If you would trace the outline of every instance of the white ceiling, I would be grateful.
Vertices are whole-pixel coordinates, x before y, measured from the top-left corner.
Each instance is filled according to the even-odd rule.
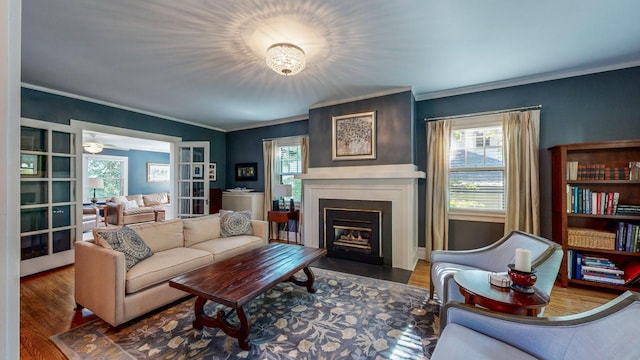
[[[22,79],[25,85],[57,90],[171,118],[226,130],[250,127],[262,122],[306,116],[309,107],[317,103],[342,100],[409,86],[420,99],[640,65],[640,0],[550,0],[528,1],[498,0],[336,0],[314,1],[290,0],[257,1],[253,0],[156,0],[142,1],[120,0],[23,0],[22,5]],[[283,77],[266,68],[264,57],[267,47],[275,42],[293,42],[307,52],[307,68],[295,77]]]

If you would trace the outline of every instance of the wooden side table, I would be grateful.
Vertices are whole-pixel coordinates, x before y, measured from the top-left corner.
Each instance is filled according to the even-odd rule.
[[[273,235],[272,234],[272,224],[275,223],[278,225],[275,229],[279,229],[279,224],[285,224],[286,236],[286,243],[290,243],[289,238],[289,222],[291,221],[295,228],[295,244],[299,244],[299,210],[295,210],[293,211],[268,211],[267,220],[269,224],[269,236]],[[269,241],[272,242],[277,242],[282,239],[276,238],[270,238]]]
[[[523,293],[507,288],[501,288],[490,284],[488,276],[490,272],[479,270],[467,270],[454,273],[454,279],[459,286],[461,294],[464,296],[466,304],[477,305],[495,311],[519,315],[537,316],[544,306],[548,305],[549,301],[549,295],[534,286],[534,294],[529,294]]]

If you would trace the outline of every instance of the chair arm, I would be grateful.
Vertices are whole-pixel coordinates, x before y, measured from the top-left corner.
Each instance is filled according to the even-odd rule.
[[[260,220],[251,220],[252,226],[253,234],[261,238],[265,241],[266,245],[268,241],[268,226],[266,221]]]
[[[76,303],[91,310],[99,317],[114,326],[118,326],[124,316],[125,280],[126,269],[124,253],[119,252],[96,245],[92,242],[75,242],[75,299]]]
[[[489,248],[485,247],[485,248],[466,250],[435,250],[431,252],[430,263],[432,264],[440,262],[446,262],[470,266],[482,269],[486,269],[487,260],[492,256]]]
[[[118,203],[107,203],[107,220],[108,224],[119,225],[124,225],[124,204]]]

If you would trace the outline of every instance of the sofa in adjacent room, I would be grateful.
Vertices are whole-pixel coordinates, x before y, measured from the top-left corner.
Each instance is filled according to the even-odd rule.
[[[241,213],[227,212],[222,214],[218,214],[189,219],[177,219],[118,227],[96,228],[94,232],[94,241],[79,242],[75,243],[75,299],[79,310],[83,307],[90,309],[99,317],[113,326],[117,326],[157,308],[186,296],[185,292],[169,286],[168,281],[174,277],[250,250],[268,245],[268,229],[266,221],[252,220],[245,214],[241,219],[246,222],[246,227],[238,227],[238,218],[231,219]],[[138,235],[153,254],[132,265],[131,255],[113,248],[114,243],[104,244],[115,238]],[[136,247],[135,254],[144,252]]]
[[[139,194],[113,197],[106,202],[107,208],[107,220],[108,224],[117,225],[124,225],[165,219],[165,210],[170,202],[169,194],[165,192],[148,194]]]

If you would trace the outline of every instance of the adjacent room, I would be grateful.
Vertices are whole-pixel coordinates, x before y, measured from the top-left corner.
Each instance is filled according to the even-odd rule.
[[[8,29],[1,35],[3,81],[0,90],[4,164],[0,252],[0,357],[10,359],[173,358],[237,359],[356,358],[362,359],[639,358],[634,341],[640,304],[640,29],[637,1],[540,1],[526,6],[505,0],[486,3],[423,1],[188,1],[8,0],[0,9]]]

